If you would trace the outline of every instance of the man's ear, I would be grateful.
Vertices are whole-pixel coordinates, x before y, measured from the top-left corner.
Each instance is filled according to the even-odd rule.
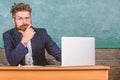
[[[12,21],[15,26],[15,21],[13,17],[12,20]]]
[[[15,26],[15,20],[12,16],[12,21]]]

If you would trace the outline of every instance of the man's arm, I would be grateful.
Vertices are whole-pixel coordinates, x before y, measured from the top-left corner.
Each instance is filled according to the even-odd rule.
[[[19,64],[20,60],[23,59],[24,56],[28,53],[27,48],[26,49],[22,43],[20,41],[18,45],[15,45],[14,42],[14,38],[13,40],[10,34],[6,32],[6,33],[3,34],[4,44],[6,56],[8,61],[11,66],[15,66]]]
[[[47,32],[44,28],[44,34],[46,43],[45,41],[46,50],[49,51],[47,52],[56,58],[56,60],[60,61],[61,63],[61,50],[57,45],[47,33]]]

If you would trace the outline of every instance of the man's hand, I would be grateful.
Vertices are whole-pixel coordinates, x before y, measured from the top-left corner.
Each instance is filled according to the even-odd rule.
[[[31,23],[23,33],[23,31],[19,31],[22,35],[22,39],[21,40],[22,44],[26,47],[29,40],[32,39],[35,33],[34,29],[31,27]]]

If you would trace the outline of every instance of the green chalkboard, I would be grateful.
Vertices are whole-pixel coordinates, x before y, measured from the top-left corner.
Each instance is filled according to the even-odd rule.
[[[46,28],[49,34],[57,44],[61,47],[61,37],[64,36],[73,36],[92,37],[90,36],[95,37],[96,41],[96,48],[120,48],[120,0],[0,0],[0,35],[1,33],[0,40],[0,47],[3,48],[4,48],[2,33],[7,30],[14,27],[14,25],[12,24],[10,11],[11,7],[14,2],[18,3],[19,2],[24,2],[30,4],[33,10],[32,15],[32,22],[34,27],[39,27]]]

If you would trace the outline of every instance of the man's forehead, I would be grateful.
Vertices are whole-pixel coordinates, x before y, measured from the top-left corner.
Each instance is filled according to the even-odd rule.
[[[29,17],[30,16],[30,12],[26,11],[17,11],[19,12],[15,13],[15,16],[24,17]]]

